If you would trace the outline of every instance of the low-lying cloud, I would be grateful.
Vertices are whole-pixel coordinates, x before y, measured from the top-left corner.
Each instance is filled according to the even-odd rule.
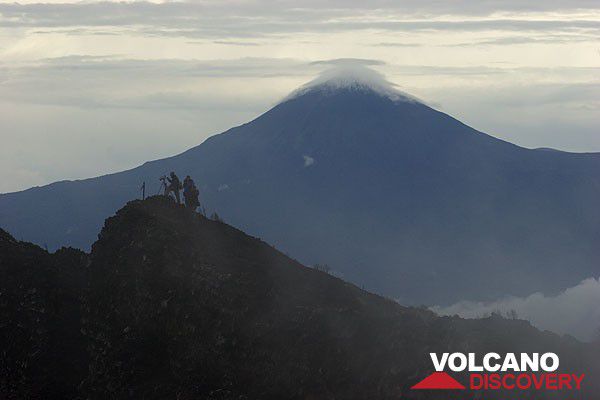
[[[511,314],[514,309],[519,318],[531,321],[533,325],[544,330],[549,330],[561,334],[570,334],[581,340],[588,341],[595,339],[600,333],[600,279],[590,278],[583,281],[578,285],[567,289],[555,296],[546,296],[541,293],[536,293],[524,298],[510,297],[490,303],[463,301],[447,307],[432,306],[433,311],[441,315],[457,315],[467,318],[479,318],[487,316],[492,313]]]

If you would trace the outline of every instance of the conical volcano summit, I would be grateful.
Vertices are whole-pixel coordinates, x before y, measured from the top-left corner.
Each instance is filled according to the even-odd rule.
[[[54,248],[66,245],[89,249],[105,218],[113,214],[123,203],[137,197],[143,181],[151,191],[158,190],[159,177],[170,171],[193,176],[199,188],[203,207],[211,214],[214,210],[227,222],[265,240],[305,264],[327,264],[334,273],[365,288],[411,304],[444,304],[464,299],[486,300],[508,295],[527,295],[536,291],[553,292],[576,284],[586,277],[597,276],[600,253],[600,153],[583,154],[526,149],[482,133],[396,89],[375,73],[354,70],[323,76],[295,92],[256,119],[215,136],[181,154],[146,163],[129,171],[78,181],[66,181],[0,196],[0,225],[15,236]]]

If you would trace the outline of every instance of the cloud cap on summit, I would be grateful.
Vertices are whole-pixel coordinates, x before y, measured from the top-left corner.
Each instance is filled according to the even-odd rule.
[[[369,60],[345,59],[323,61],[318,63],[333,66],[322,72],[314,79],[303,85],[284,98],[285,101],[295,98],[313,90],[321,90],[325,92],[331,92],[341,89],[364,90],[369,90],[377,93],[394,101],[408,101],[423,102],[413,96],[398,89],[396,84],[387,80],[383,74],[367,66],[368,65],[375,65]]]

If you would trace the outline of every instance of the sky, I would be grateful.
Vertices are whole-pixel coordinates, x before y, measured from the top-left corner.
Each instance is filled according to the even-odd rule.
[[[20,190],[60,180],[90,177],[131,168],[143,162],[176,154],[202,142],[205,138],[255,118],[330,66],[331,60],[346,59],[374,68],[401,89],[479,130],[526,147],[550,147],[574,152],[600,151],[600,1],[591,1],[407,0],[261,1],[257,0],[153,1],[9,1],[0,1],[0,168],[4,173],[0,193]]]

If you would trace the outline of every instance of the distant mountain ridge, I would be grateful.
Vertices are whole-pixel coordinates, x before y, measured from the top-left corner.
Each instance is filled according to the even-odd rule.
[[[74,182],[62,182],[0,197],[0,225],[17,237],[54,248],[66,244],[88,249],[105,217],[111,215],[123,202],[139,196],[139,187],[144,180],[150,193],[158,190],[158,177],[174,169],[180,176],[191,175],[200,186],[202,204],[211,212],[215,209],[226,221],[250,233],[262,237],[307,264],[326,263],[346,279],[407,303],[448,303],[465,299],[486,300],[508,295],[527,295],[536,291],[555,291],[600,273],[600,153],[581,154],[525,149],[472,129],[453,118],[409,97],[389,95],[391,89],[376,79],[349,78],[336,81],[327,80],[309,85],[252,121],[207,139],[204,143],[174,157],[153,161],[125,172]]]

